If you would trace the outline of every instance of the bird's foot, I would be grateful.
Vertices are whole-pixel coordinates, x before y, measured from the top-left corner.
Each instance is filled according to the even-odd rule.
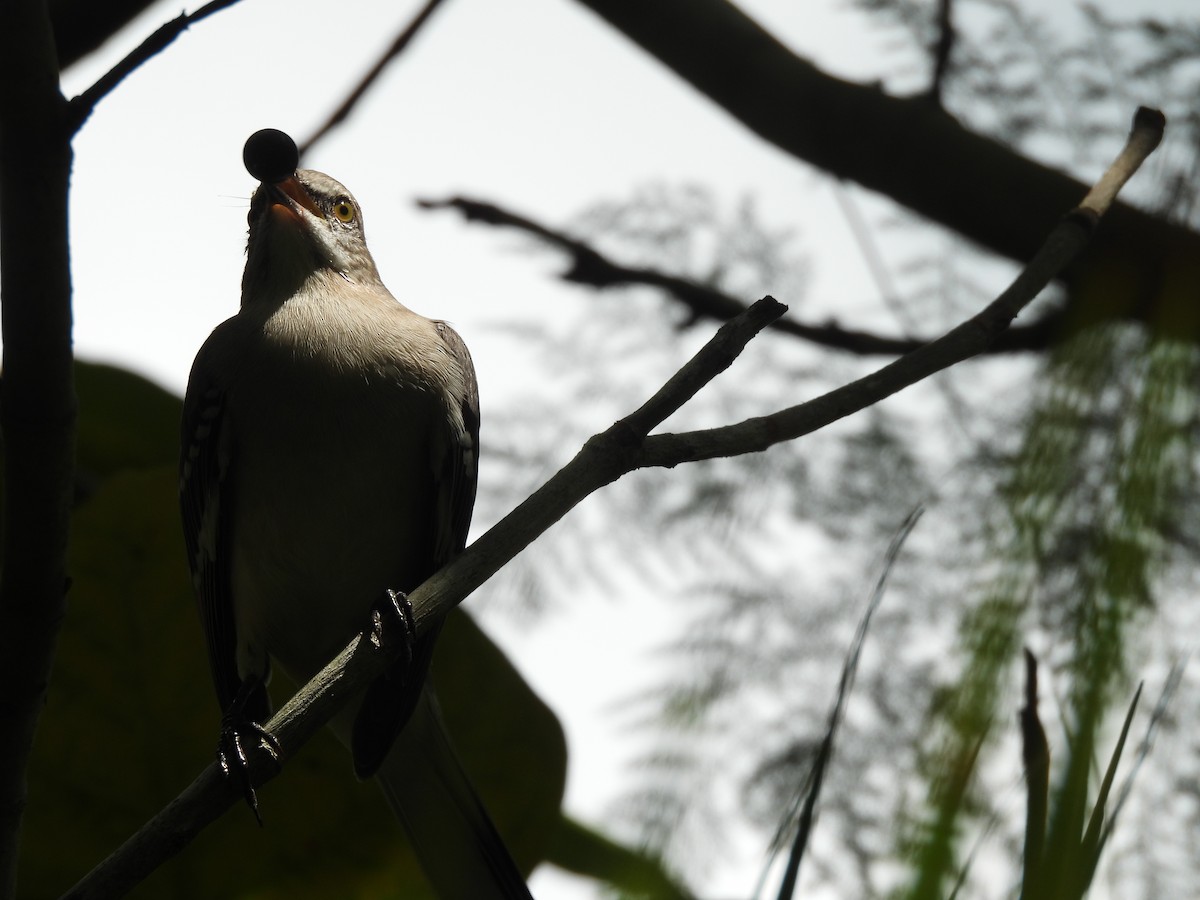
[[[247,679],[242,685],[230,706],[223,716],[218,746],[218,763],[225,777],[239,785],[246,802],[254,814],[259,826],[263,824],[252,776],[252,753],[264,752],[278,770],[281,765],[282,748],[278,741],[265,727],[248,716],[245,708],[249,699],[255,692],[263,689],[260,681]]]
[[[402,663],[406,666],[411,663],[416,636],[415,615],[407,594],[387,588],[378,607],[372,610],[371,621],[367,634],[373,648],[380,651],[384,646],[385,630],[398,624],[401,630],[405,655]]]

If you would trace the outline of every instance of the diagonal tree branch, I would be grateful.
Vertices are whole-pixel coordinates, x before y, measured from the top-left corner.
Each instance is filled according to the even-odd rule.
[[[724,325],[687,366],[638,411],[589,441],[569,465],[456,559],[449,578],[435,576],[411,594],[418,635],[425,634],[438,620],[586,496],[632,470],[629,462],[645,433],[727,367],[752,338],[787,309],[768,296],[750,308],[746,314]],[[202,829],[243,798],[239,788],[223,777],[214,761],[181,794],[61,899],[92,900],[122,896],[197,836]],[[385,633],[382,653],[359,635],[265,724],[282,749],[281,762],[289,760],[341,707],[399,658],[404,640]],[[254,784],[264,783],[279,774],[279,767],[263,756],[250,760]]]
[[[807,403],[737,425],[680,435],[649,433],[733,362],[749,341],[787,310],[768,296],[728,323],[675,375],[638,410],[587,441],[572,461],[456,558],[409,595],[421,635],[590,494],[637,468],[674,465],[688,460],[752,452],[815,430],[823,424],[848,415],[976,352],[996,336],[1084,247],[1119,189],[1162,138],[1162,115],[1139,109],[1130,141],[1119,161],[1120,177],[1102,179],[1082,204],[1059,222],[1035,257],[1008,290],[979,314],[934,342],[869,376]],[[63,900],[120,896],[188,843],[208,824],[241,798],[239,789],[223,779],[213,762],[184,792],[72,889]],[[288,759],[347,701],[404,654],[407,643],[397,635],[385,635],[380,650],[359,635],[266,723]],[[279,774],[271,763],[261,759],[252,761],[256,785]]]
[[[1087,188],[1081,182],[1023,156],[998,142],[967,130],[924,95],[908,98],[892,97],[874,85],[860,85],[832,77],[788,49],[729,0],[578,0],[759,136],[801,160],[877,192],[997,254],[1022,262],[1037,253],[1039,235],[1047,233],[1064,210],[1072,207]],[[1063,275],[1073,283],[1087,276],[1086,287],[1104,294],[1118,276],[1136,288],[1111,301],[1113,308],[1080,310],[1081,315],[1128,315],[1152,322],[1172,313],[1163,306],[1191,303],[1200,242],[1199,233],[1123,204],[1116,204],[1088,249]]]
[[[709,319],[727,321],[748,309],[743,302],[714,288],[688,279],[649,268],[625,266],[610,259],[587,243],[489,202],[460,196],[442,200],[418,199],[418,206],[428,210],[457,209],[467,220],[522,230],[571,255],[571,265],[561,276],[563,280],[603,289],[640,285],[663,289],[688,310],[691,320]],[[844,328],[833,322],[820,325],[806,323],[790,318],[782,318],[772,323],[772,329],[820,345],[862,356],[877,355],[899,356],[923,346],[929,339],[887,337],[864,331]],[[1030,324],[1007,329],[984,352],[991,354],[1043,350],[1050,346],[1062,328],[1061,315],[1051,314]]]
[[[86,55],[96,50],[138,15],[151,5],[154,0],[107,0],[101,4],[94,0],[49,0],[48,5],[52,22],[59,66],[64,70]]]
[[[166,49],[177,38],[192,25],[234,4],[239,0],[212,0],[193,13],[183,13],[158,28],[130,53],[85,91],[70,101],[69,129],[72,134],[78,131],[88,119],[99,102],[110,93],[127,77],[149,59]]]
[[[348,118],[351,112],[384,72],[389,64],[401,54],[426,23],[443,0],[427,0],[425,5],[362,79],[343,102],[331,115],[299,148],[301,160],[311,150],[312,146]]]

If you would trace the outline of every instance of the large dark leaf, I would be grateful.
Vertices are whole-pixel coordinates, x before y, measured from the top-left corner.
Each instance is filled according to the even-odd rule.
[[[30,897],[56,896],[116,847],[190,781],[214,756],[219,716],[187,573],[176,498],[177,399],[130,373],[82,364],[78,372],[81,402],[80,459],[95,476],[73,519],[70,558],[73,585],[45,713],[41,721],[30,773],[30,800],[22,843],[21,894]],[[260,796],[266,827],[260,830],[245,807],[230,812],[135,892],[136,897],[210,898],[215,897],[428,897],[402,834],[374,785],[355,782],[348,753],[324,731],[290,763],[282,776],[264,788]],[[566,748],[560,725],[499,650],[463,613],[446,625],[434,667],[445,716],[468,768],[519,859],[529,864],[544,857],[547,834],[557,821],[565,774]],[[278,683],[277,698],[289,688]]]

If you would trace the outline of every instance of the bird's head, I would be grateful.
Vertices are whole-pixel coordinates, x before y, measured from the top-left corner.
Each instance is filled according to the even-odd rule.
[[[243,302],[258,295],[290,295],[313,275],[333,273],[351,282],[361,284],[379,283],[380,277],[366,244],[360,206],[345,187],[329,176],[312,170],[299,170],[277,182],[263,181],[253,195],[248,218],[249,228],[246,271],[243,280]]]

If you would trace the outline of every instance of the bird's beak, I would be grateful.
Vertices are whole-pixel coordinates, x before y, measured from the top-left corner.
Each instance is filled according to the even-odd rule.
[[[309,193],[294,176],[290,176],[282,181],[275,184],[264,183],[263,187],[268,191],[271,211],[274,215],[280,213],[295,217],[297,207],[303,208],[319,218],[323,217],[323,213],[319,209]]]

